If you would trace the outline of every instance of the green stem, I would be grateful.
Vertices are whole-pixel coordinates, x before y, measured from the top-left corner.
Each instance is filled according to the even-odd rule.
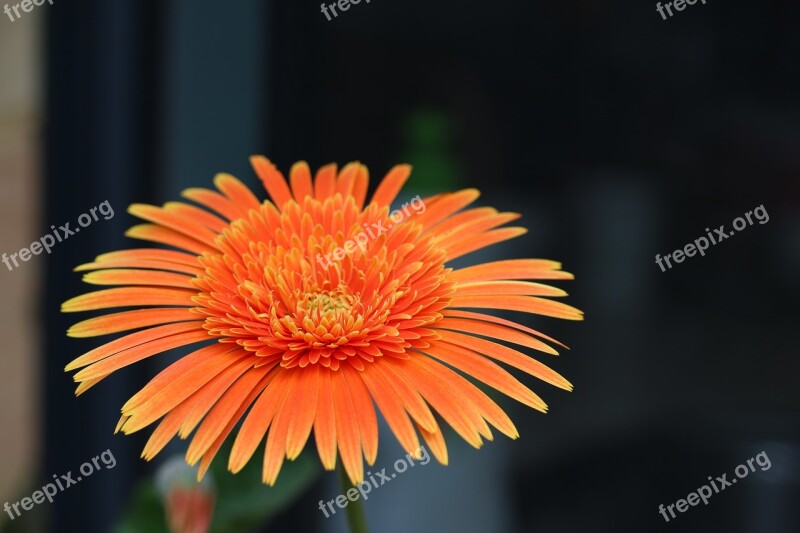
[[[360,497],[354,501],[348,501],[346,511],[349,527],[351,533],[368,533],[368,528],[361,499]],[[342,494],[346,495],[347,491],[354,488],[349,479],[343,467],[340,464],[339,469],[340,478],[342,489]]]

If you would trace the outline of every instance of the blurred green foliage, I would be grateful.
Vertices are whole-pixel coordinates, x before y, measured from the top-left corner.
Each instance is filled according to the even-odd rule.
[[[410,112],[403,120],[401,127],[402,148],[399,160],[411,162],[413,166],[413,185],[415,189],[437,192],[456,189],[459,185],[459,177],[463,177],[462,166],[454,154],[453,149],[455,135],[452,121],[443,111],[436,109],[420,108]]]

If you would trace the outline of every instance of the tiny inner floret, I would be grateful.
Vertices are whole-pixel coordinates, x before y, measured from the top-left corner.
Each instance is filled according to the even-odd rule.
[[[277,338],[293,338],[296,342],[289,344],[289,349],[295,351],[306,348],[335,349],[348,343],[349,339],[362,333],[360,328],[364,322],[362,314],[356,311],[361,307],[358,296],[346,294],[344,289],[340,288],[335,291],[324,291],[299,295],[295,312],[279,319],[275,332]]]
[[[298,310],[302,309],[309,312],[313,312],[315,317],[322,317],[323,314],[327,317],[336,315],[338,310],[349,310],[358,299],[353,296],[345,294],[341,288],[334,291],[323,291],[313,294],[303,295],[302,299],[298,302]]]

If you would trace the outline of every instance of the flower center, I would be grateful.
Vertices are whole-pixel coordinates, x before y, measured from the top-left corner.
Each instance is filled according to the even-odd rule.
[[[220,253],[202,255],[205,275],[197,279],[197,311],[206,316],[204,327],[222,342],[236,343],[263,359],[258,365],[278,361],[286,368],[319,364],[336,371],[344,361],[358,369],[382,356],[407,358],[407,349],[427,347],[425,339],[435,335],[424,327],[442,319],[438,311],[447,305],[453,284],[443,282],[443,253],[428,239],[418,240],[419,229],[412,226],[376,237],[363,252],[349,254],[334,262],[318,261],[361,233],[365,227],[389,216],[375,206],[361,213],[350,198],[346,203],[337,195],[324,203],[307,200],[302,208],[294,203],[287,203],[281,214],[269,203],[233,223],[216,238]],[[330,218],[328,212],[342,214]]]
[[[334,316],[336,311],[343,310],[349,310],[358,299],[354,296],[345,294],[341,288],[334,291],[321,291],[316,293],[301,295],[297,305],[298,311],[303,310],[313,315],[316,319],[320,319],[324,316]]]
[[[340,287],[335,290],[322,290],[297,293],[293,313],[285,315],[272,322],[272,330],[274,339],[269,343],[273,346],[285,348],[288,352],[296,352],[300,355],[309,350],[319,350],[322,357],[328,357],[331,351],[345,345],[351,340],[368,333],[370,328],[365,326],[364,309],[359,296],[350,294],[346,287]],[[381,323],[386,317],[370,316],[370,323]],[[284,362],[292,359],[285,356]]]

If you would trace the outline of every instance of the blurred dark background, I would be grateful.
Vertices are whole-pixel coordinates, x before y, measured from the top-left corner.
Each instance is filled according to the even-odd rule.
[[[227,171],[256,186],[247,156],[263,152],[285,170],[297,159],[318,165],[359,159],[370,168],[372,186],[395,162],[410,162],[416,169],[404,195],[475,186],[483,192],[479,203],[522,213],[528,235],[466,258],[466,262],[505,256],[558,258],[577,280],[561,285],[587,317],[584,323],[526,320],[570,346],[552,366],[576,384],[571,394],[525,379],[551,406],[547,416],[507,402],[521,439],[498,439],[476,452],[450,434],[451,466],[432,463],[381,489],[365,506],[373,531],[556,532],[679,531],[800,532],[800,361],[796,341],[800,282],[800,4],[781,1],[698,2],[664,21],[652,2],[520,1],[482,2],[363,1],[328,22],[316,2],[94,1],[48,3],[15,22],[1,19],[5,86],[31,71],[30,111],[22,126],[10,119],[14,106],[2,106],[4,206],[26,206],[23,221],[5,219],[2,250],[10,251],[107,199],[117,216],[60,245],[27,272],[29,292],[12,293],[19,272],[2,272],[3,315],[23,315],[25,328],[7,334],[36,336],[40,345],[20,368],[10,364],[22,351],[3,353],[4,365],[30,377],[31,387],[3,397],[3,411],[31,401],[39,408],[3,429],[4,462],[26,465],[5,481],[5,500],[12,501],[109,447],[118,461],[116,468],[30,511],[29,531],[110,531],[125,508],[136,482],[156,468],[138,457],[150,431],[127,437],[112,435],[121,405],[164,365],[163,360],[131,366],[76,400],[64,364],[97,344],[63,336],[76,317],[59,314],[59,303],[86,290],[72,268],[106,251],[137,246],[122,234],[135,220],[123,211],[129,203],[174,201],[183,187],[210,186],[214,173]],[[342,512],[325,521],[316,504],[337,495],[335,475],[326,475],[262,531],[344,531]],[[657,508],[672,503],[764,450],[773,464],[666,524]],[[654,261],[762,204],[769,219],[662,273]],[[383,430],[379,463],[389,465],[402,454]],[[11,186],[22,177],[38,184],[29,191]],[[18,47],[28,43],[39,51],[29,57]],[[11,445],[24,432],[31,446]]]

